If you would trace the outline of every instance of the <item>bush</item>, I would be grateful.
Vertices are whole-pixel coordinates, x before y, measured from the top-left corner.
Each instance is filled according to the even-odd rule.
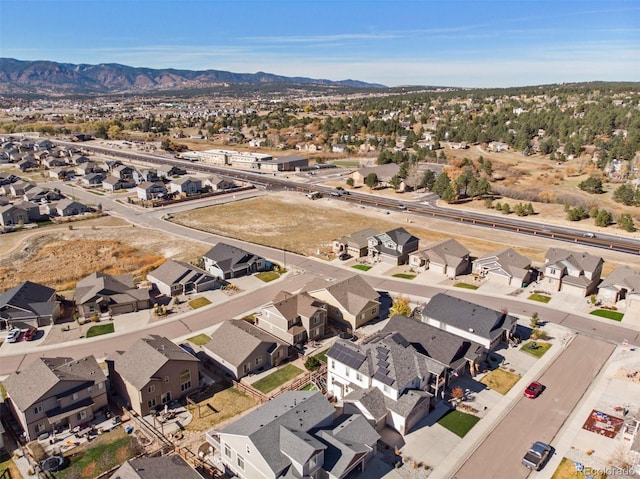
[[[315,356],[311,356],[309,357],[308,357],[304,364],[306,369],[310,371],[315,371],[319,369],[321,365],[321,361],[317,358]]]

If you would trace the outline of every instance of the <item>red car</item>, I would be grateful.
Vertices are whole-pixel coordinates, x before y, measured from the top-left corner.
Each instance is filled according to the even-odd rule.
[[[538,397],[545,387],[540,383],[536,381],[533,381],[524,391],[524,396],[532,399]]]
[[[35,339],[37,335],[38,331],[38,329],[34,327],[30,327],[24,334],[23,336],[23,340],[27,341],[31,341]]]

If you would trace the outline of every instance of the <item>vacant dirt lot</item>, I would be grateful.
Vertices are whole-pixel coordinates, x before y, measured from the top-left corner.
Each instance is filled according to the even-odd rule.
[[[67,226],[49,226],[36,230],[22,231],[3,235],[0,244],[0,292],[27,280],[37,281],[60,290],[72,289],[79,279],[96,271],[101,271],[113,274],[132,273],[139,276],[161,264],[166,257],[190,262],[208,250],[207,245],[176,238],[162,232],[134,227],[124,221],[109,216],[94,220],[73,223],[71,231]]]
[[[300,193],[280,192],[265,196],[191,211],[174,215],[174,221],[198,229],[274,247],[283,248],[303,254],[325,257],[330,252],[332,240],[345,234],[369,227],[384,231],[401,226],[420,238],[423,246],[452,237],[458,240],[470,250],[474,257],[511,246],[540,264],[544,261],[544,254],[549,247],[560,247],[561,243],[541,238],[526,237],[514,233],[496,232],[488,229],[427,218],[421,218],[402,212],[391,212],[369,207],[364,207],[327,198],[311,201]],[[593,248],[583,248],[591,253],[603,256],[608,263],[607,272],[618,263],[640,263],[640,258],[623,255]]]

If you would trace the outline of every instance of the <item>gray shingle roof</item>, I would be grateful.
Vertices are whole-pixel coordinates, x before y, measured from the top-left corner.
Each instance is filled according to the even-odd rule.
[[[147,276],[168,285],[191,282],[199,284],[199,283],[213,281],[215,278],[199,268],[180,262],[171,260],[167,260],[157,268],[149,273]]]
[[[371,301],[379,303],[379,295],[360,275],[355,275],[343,280],[327,281],[321,279],[315,280],[307,284],[303,289],[313,295],[314,292],[324,289],[335,298],[338,303],[346,310],[352,314],[359,314]]]
[[[482,355],[484,349],[481,345],[417,320],[398,315],[394,315],[383,328],[381,332],[397,332],[409,340],[412,346],[420,353],[450,368],[455,369],[468,360],[472,360]]]
[[[420,251],[434,263],[450,266],[457,266],[463,259],[468,257],[471,252],[455,239],[449,239],[433,244]]]
[[[148,292],[145,290],[139,290],[134,287],[133,280],[133,276],[129,274],[125,275],[115,276],[100,272],[96,272],[78,281],[74,297],[77,303],[83,304],[97,296],[114,296],[120,294],[128,295],[128,298],[120,297],[120,302],[128,302],[134,299],[139,300],[148,299]]]
[[[226,361],[233,366],[238,367],[246,361],[261,344],[265,344],[270,345],[269,350],[271,352],[277,347],[285,344],[274,337],[266,333],[259,328],[243,320],[229,320],[221,323],[213,333],[210,341],[203,347]]]
[[[128,460],[110,476],[110,479],[200,479],[203,477],[195,470],[181,457],[177,455],[167,455],[169,456],[151,457],[144,457]]]
[[[274,299],[273,306],[286,320],[293,320],[299,316],[310,317],[325,304],[305,292],[294,294],[282,291]]]
[[[368,246],[368,238],[377,235],[381,233],[375,228],[365,228],[367,229],[360,230],[344,236],[340,240],[341,242],[351,247],[358,248],[363,248]]]
[[[531,267],[531,260],[520,254],[512,248],[507,248],[487,255],[474,261],[474,267],[481,268],[489,272],[501,270],[510,277],[520,277],[523,272]]]
[[[55,289],[29,281],[26,281],[6,291],[0,295],[0,317],[2,314],[2,309],[15,308],[38,315],[51,314],[53,308],[55,304],[49,300],[55,296]],[[47,304],[51,305],[48,307],[44,306]]]
[[[48,358],[38,358],[21,371],[14,373],[3,382],[8,394],[22,412],[47,396],[47,393],[53,389],[60,382],[68,383],[69,388],[84,384],[88,386],[99,382],[103,382],[107,379],[99,366],[94,356],[89,356],[76,360],[64,357]]]
[[[335,410],[320,392],[292,391],[280,395],[224,428],[220,433],[241,436],[247,436],[264,459],[273,473],[277,474],[290,465],[290,461],[281,451],[280,435],[282,426],[291,431],[300,431],[307,432],[314,428],[322,426],[331,419]]]
[[[158,335],[151,335],[147,338],[142,338],[133,344],[131,348],[125,352],[117,351],[109,356],[109,360],[113,360],[115,370],[129,383],[140,390],[148,383],[165,364],[171,361],[200,362],[199,360],[168,339]]]
[[[492,340],[499,336],[506,330],[510,330],[517,320],[514,316],[454,297],[440,293],[432,297],[430,301],[425,305],[422,311],[423,318],[431,318],[445,323],[461,330],[470,331],[482,337]]]
[[[230,272],[238,269],[242,269],[262,259],[261,257],[237,247],[224,243],[218,243],[203,256],[214,261],[223,272]]]
[[[357,389],[351,392],[343,398],[343,402],[359,402],[365,410],[371,414],[375,419],[377,421],[385,417],[387,413],[387,409],[385,403],[385,398],[383,392],[376,387],[371,387],[366,389]]]
[[[612,287],[617,288],[624,288],[631,292],[636,292],[640,291],[640,271],[631,268],[625,265],[626,266],[620,266],[615,269],[599,284],[599,289]]]
[[[551,265],[556,264],[563,265],[566,263],[584,272],[594,272],[603,260],[601,257],[595,256],[582,251],[582,253],[558,248],[550,248],[547,252],[545,258],[545,265]]]

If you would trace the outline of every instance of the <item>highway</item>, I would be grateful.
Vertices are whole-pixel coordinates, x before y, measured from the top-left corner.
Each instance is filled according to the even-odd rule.
[[[595,237],[583,236],[591,233],[587,230],[522,220],[511,217],[497,217],[476,212],[461,211],[436,205],[436,195],[427,196],[426,200],[418,203],[414,202],[409,203],[359,192],[351,191],[334,199],[396,211],[401,208],[405,211],[416,215],[467,224],[473,226],[488,228],[516,233],[599,248],[636,255],[640,255],[640,240],[611,234],[600,233]],[[131,161],[144,162],[155,164],[174,164],[197,172],[212,173],[229,178],[250,182],[258,187],[268,189],[283,189],[296,190],[307,193],[317,191],[324,194],[337,193],[335,188],[293,180],[288,177],[282,177],[250,171],[242,171],[214,165],[128,150],[116,149],[82,143],[82,148],[95,153]],[[78,144],[56,141],[61,144],[76,146]]]

